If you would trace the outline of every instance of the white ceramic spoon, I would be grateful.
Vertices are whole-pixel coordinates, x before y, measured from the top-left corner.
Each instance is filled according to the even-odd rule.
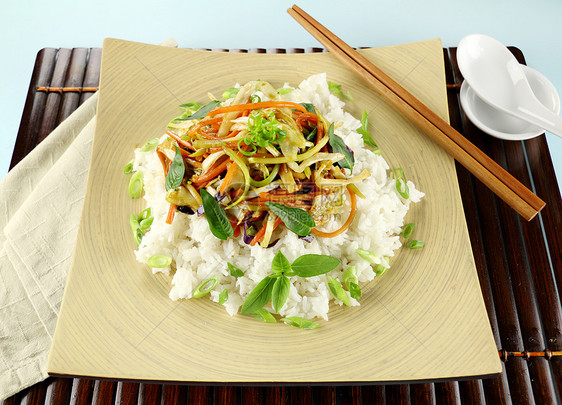
[[[457,59],[459,67],[464,78],[477,95],[486,102],[496,108],[562,137],[562,118],[546,108],[535,96],[519,63],[509,50],[497,40],[488,36],[476,34],[464,37],[460,42],[457,51]]]

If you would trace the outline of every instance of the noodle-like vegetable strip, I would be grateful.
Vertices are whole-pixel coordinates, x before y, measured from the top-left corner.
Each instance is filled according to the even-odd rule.
[[[350,214],[348,218],[342,227],[332,232],[324,232],[319,230],[315,228],[312,228],[311,232],[317,236],[327,238],[335,237],[344,232],[351,224],[355,216],[357,209],[357,202],[355,194],[348,186],[347,188],[350,196],[351,208]]]

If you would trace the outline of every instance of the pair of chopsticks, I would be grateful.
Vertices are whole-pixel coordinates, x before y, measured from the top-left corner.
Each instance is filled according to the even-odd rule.
[[[297,6],[293,6],[287,10],[290,15],[318,40],[321,44],[402,113],[498,196],[514,209],[529,222],[545,206],[544,202],[483,152],[475,146],[445,121],[359,53],[348,45],[313,18]]]

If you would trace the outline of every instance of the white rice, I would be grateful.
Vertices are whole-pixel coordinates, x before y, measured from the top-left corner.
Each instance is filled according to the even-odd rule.
[[[134,169],[143,171],[146,204],[152,208],[154,221],[149,232],[144,236],[136,254],[137,260],[145,264],[152,255],[166,255],[172,257],[172,266],[164,269],[153,269],[153,272],[173,273],[169,295],[172,300],[191,298],[192,293],[202,282],[210,277],[219,276],[220,281],[210,294],[211,300],[218,302],[220,292],[227,288],[229,298],[223,305],[230,315],[235,315],[249,293],[263,278],[271,273],[271,264],[274,256],[280,249],[291,263],[301,255],[310,253],[329,255],[339,258],[343,264],[328,274],[342,282],[343,271],[350,266],[356,266],[359,282],[369,282],[375,277],[374,265],[359,257],[355,249],[366,249],[381,257],[392,257],[401,246],[399,235],[410,203],[417,202],[423,197],[423,193],[417,190],[412,182],[408,181],[410,196],[406,201],[396,192],[395,183],[389,176],[389,167],[384,158],[364,146],[362,138],[355,130],[360,127],[360,122],[344,110],[344,102],[329,92],[326,74],[316,74],[305,80],[293,91],[282,97],[288,101],[312,103],[329,122],[342,123],[335,131],[354,152],[355,162],[353,174],[357,174],[367,168],[371,175],[356,185],[367,198],[357,198],[357,215],[347,231],[333,238],[315,238],[310,244],[284,228],[281,233],[279,242],[274,247],[264,248],[245,244],[241,236],[223,241],[212,235],[205,217],[177,213],[171,225],[165,223],[169,205],[165,200],[164,178],[161,164],[155,152],[141,152],[136,149]],[[325,275],[308,278],[291,277],[291,289],[287,302],[279,312],[282,317],[298,316],[308,319],[319,317],[327,320],[331,300],[342,306],[342,301],[335,299],[328,288]],[[244,276],[237,278],[231,276],[227,266],[228,261],[244,271]],[[346,218],[349,210],[345,208],[340,214]],[[351,305],[359,305],[358,301],[351,298]]]

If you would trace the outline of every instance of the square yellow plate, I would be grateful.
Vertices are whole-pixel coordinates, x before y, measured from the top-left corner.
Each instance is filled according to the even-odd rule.
[[[112,39],[104,41],[97,121],[86,197],[73,261],[48,362],[50,374],[141,380],[182,382],[285,383],[408,381],[491,375],[502,370],[481,294],[466,226],[453,160],[328,53],[304,54],[240,54],[167,48]],[[264,79],[280,87],[285,81],[295,85],[311,74],[323,72],[353,95],[353,100],[346,109],[358,117],[364,108],[370,113],[371,132],[391,167],[403,167],[406,174],[427,196],[413,207],[406,220],[416,222],[415,236],[426,243],[424,250],[400,250],[390,270],[364,287],[360,307],[331,309],[329,322],[320,321],[321,327],[308,332],[282,324],[264,324],[249,316],[230,317],[222,307],[205,299],[174,302],[169,299],[170,277],[154,274],[134,259],[135,246],[128,222],[129,214],[143,210],[142,201],[129,199],[127,191],[128,177],[123,174],[123,167],[132,157],[134,147],[162,134],[169,120],[179,114],[178,104],[190,101],[204,101],[208,92],[220,95],[225,88],[254,79]],[[436,39],[403,45],[363,50],[363,54],[445,119],[449,119],[441,42]]]

